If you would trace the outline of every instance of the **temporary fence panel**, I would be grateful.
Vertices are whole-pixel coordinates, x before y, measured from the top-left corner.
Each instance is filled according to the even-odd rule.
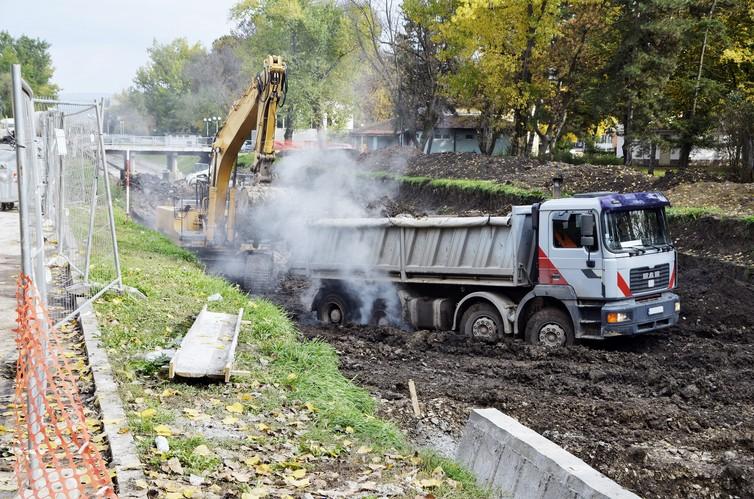
[[[103,459],[91,440],[74,376],[60,348],[58,326],[74,317],[80,308],[77,298],[83,297],[88,302],[95,299],[109,288],[122,287],[109,178],[102,136],[102,104],[77,104],[34,98],[31,89],[22,79],[19,65],[12,65],[12,90],[16,140],[22,268],[18,289],[17,334],[18,361],[16,384],[16,466],[20,497],[68,499],[92,497],[115,497],[112,483]]]

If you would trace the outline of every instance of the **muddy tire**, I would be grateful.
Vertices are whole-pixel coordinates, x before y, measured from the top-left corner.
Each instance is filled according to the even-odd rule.
[[[461,332],[468,337],[488,343],[494,343],[503,335],[504,329],[503,320],[496,308],[488,303],[478,303],[469,307],[464,313],[461,320]]]
[[[570,318],[564,311],[554,308],[544,308],[533,314],[529,319],[526,326],[525,337],[528,344],[541,345],[550,348],[558,348],[574,344],[574,332],[572,323]]]
[[[317,316],[319,321],[324,324],[341,325],[347,324],[353,322],[357,310],[353,302],[340,293],[332,291],[325,291],[318,300],[317,307]]]
[[[14,209],[14,202],[8,202],[6,205],[6,209],[9,211]]]

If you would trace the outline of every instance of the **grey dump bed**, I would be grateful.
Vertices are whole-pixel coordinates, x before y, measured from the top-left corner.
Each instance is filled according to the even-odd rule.
[[[500,217],[439,217],[411,218],[407,217],[379,218],[328,219],[315,222],[301,239],[292,256],[293,267],[319,278],[348,279],[360,278],[376,280],[385,279],[403,282],[522,286],[530,285],[530,269],[534,251],[531,221],[531,207],[514,207],[511,215]]]

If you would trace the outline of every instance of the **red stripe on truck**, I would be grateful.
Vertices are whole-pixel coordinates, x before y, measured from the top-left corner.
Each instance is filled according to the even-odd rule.
[[[561,285],[569,285],[566,279],[549,258],[542,248],[538,246],[538,281],[540,284]]]
[[[631,292],[630,287],[626,282],[620,273],[621,272],[617,272],[617,285],[620,291],[627,297],[631,296]]]
[[[673,289],[675,285],[675,269],[673,268],[670,275],[668,287],[669,289]]]

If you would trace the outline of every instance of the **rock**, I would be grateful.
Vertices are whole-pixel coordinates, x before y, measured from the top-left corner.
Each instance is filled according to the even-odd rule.
[[[157,436],[154,441],[156,449],[160,452],[162,453],[167,452],[170,450],[168,440],[163,436]]]
[[[700,389],[694,384],[690,384],[681,389],[681,394],[684,398],[688,399],[696,397],[700,395]]]
[[[143,360],[150,363],[156,363],[163,364],[169,362],[176,353],[176,349],[157,349],[147,353],[142,356]]]
[[[191,474],[189,477],[189,482],[192,486],[196,486],[196,487],[200,486],[204,483],[204,479],[202,476]]]
[[[218,293],[214,293],[216,294],[210,295],[207,299],[207,301],[212,302],[222,301],[223,299],[222,295]]]
[[[736,460],[738,456],[736,452],[734,451],[728,450],[723,453],[723,461],[727,463],[730,463]]]

